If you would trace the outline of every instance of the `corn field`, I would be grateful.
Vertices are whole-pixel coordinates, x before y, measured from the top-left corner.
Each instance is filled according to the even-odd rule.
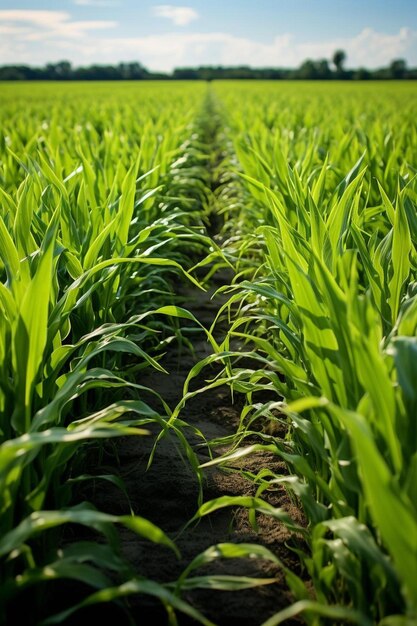
[[[232,595],[276,585],[276,576],[254,577],[244,563],[264,561],[281,570],[289,600],[260,617],[255,606],[246,624],[273,626],[277,624],[411,626],[417,623],[417,90],[413,83],[216,82],[147,82],[2,85],[0,161],[0,624],[17,623],[23,602],[31,606],[28,624],[73,624],[114,606],[120,611],[120,623],[139,624],[132,598],[152,597],[163,607],[165,624],[226,624],[199,604],[194,594],[209,589],[226,603]],[[166,441],[194,477],[197,494],[178,534],[159,526],[133,504],[121,471],[109,470],[100,462],[107,449],[116,454],[132,441],[147,451],[147,467],[151,469],[159,447]],[[183,557],[180,536],[226,509],[245,512],[255,540],[222,541]],[[225,388],[238,416],[234,431],[211,437],[187,421],[187,405]],[[125,533],[153,549],[171,552],[183,570],[171,580],[147,576],[130,563],[123,541]],[[164,355],[192,358],[177,403],[149,384],[153,374],[170,379]],[[266,517],[273,526],[287,529],[294,567],[271,546],[256,540],[257,525]],[[205,478],[212,472],[242,476],[250,485],[249,496],[226,493],[211,499]],[[126,510],[101,510],[90,496],[99,482],[101,491],[115,489],[123,494]],[[199,319],[192,302],[206,292],[212,293],[213,320]],[[210,570],[212,562],[242,561],[243,572],[232,575]],[[275,504],[274,494],[285,492],[292,508]],[[275,459],[248,470],[244,464],[252,459]],[[207,351],[198,357],[195,338],[203,338]]]

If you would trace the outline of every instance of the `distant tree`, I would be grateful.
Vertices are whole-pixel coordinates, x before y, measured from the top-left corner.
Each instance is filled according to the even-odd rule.
[[[360,67],[355,71],[354,75],[354,79],[357,80],[369,80],[371,77],[371,73],[366,68]]]
[[[197,69],[191,68],[176,68],[173,72],[173,78],[175,79],[186,80],[194,80],[199,78],[198,72]]]
[[[72,67],[70,62],[65,60],[58,62],[55,66],[55,71],[58,76],[63,79],[67,79],[71,77],[72,71]]]
[[[145,69],[143,65],[138,62],[131,62],[127,64],[127,65],[131,79],[135,80],[139,80],[144,79],[148,76],[149,72]]]
[[[72,77],[72,67],[70,62],[65,60],[57,63],[50,63],[45,66],[44,70],[45,78],[55,80],[66,80]]]
[[[326,80],[332,77],[332,73],[329,66],[327,59],[321,59],[316,61],[308,59],[303,62],[299,68],[293,73],[293,77],[296,78],[306,80]]]
[[[313,60],[309,59],[303,62],[295,74],[297,78],[309,80],[318,78],[318,74],[316,64]]]
[[[331,78],[331,71],[327,60],[326,59],[322,59],[316,62],[316,66],[318,77],[319,78],[325,80],[329,78]]]
[[[345,52],[343,50],[339,49],[334,52],[332,59],[333,64],[336,68],[337,73],[341,74],[342,72],[343,74],[343,65],[346,60],[347,56]]]
[[[128,64],[121,62],[117,67],[118,71],[120,75],[121,79],[129,79],[130,77],[130,72]]]
[[[392,78],[395,79],[402,79],[406,76],[407,70],[407,65],[405,60],[403,59],[396,59],[391,62],[390,67],[390,73]]]
[[[21,69],[20,67],[12,66],[5,66],[0,68],[0,80],[25,80],[26,77],[25,68]]]
[[[246,79],[269,79],[276,80],[285,79],[330,80],[334,78],[342,80],[358,80],[417,79],[417,68],[407,68],[406,61],[402,59],[394,59],[389,66],[372,70],[362,67],[355,69],[343,69],[343,64],[346,58],[344,50],[336,50],[331,61],[336,69],[332,70],[328,60],[324,59],[306,59],[299,68],[284,68],[272,67],[254,68],[246,65],[236,66],[213,66],[183,67],[177,68],[170,74],[150,72],[140,63],[135,61],[120,63],[116,65],[102,65],[96,64],[83,67],[72,67],[70,61],[61,61],[57,63],[50,63],[42,67],[20,65],[0,66],[0,80],[144,80],[174,80],[178,79],[197,80]]]

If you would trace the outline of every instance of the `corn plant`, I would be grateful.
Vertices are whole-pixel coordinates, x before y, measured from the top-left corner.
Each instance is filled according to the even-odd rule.
[[[414,87],[405,87],[394,93],[383,87],[285,85],[279,93],[277,87],[267,84],[253,88],[216,84],[214,93],[226,103],[225,115],[239,160],[238,171],[246,196],[234,217],[238,225],[227,245],[238,271],[228,305],[229,315],[238,310],[228,334],[211,359],[226,362],[224,374],[211,385],[228,381],[235,393],[242,392],[248,397],[234,444],[236,449],[210,463],[227,463],[259,449],[275,453],[287,463],[292,475],[280,477],[266,468],[253,478],[258,486],[258,495],[284,484],[302,504],[308,520],[308,551],[303,550],[303,561],[314,584],[313,597],[298,577],[286,578],[299,602],[266,623],[271,626],[301,612],[312,625],[326,618],[385,624],[414,623],[417,607],[417,517],[414,488],[416,449],[413,381],[415,365],[416,196],[414,143],[416,101]],[[253,511],[275,516],[291,526],[283,511],[271,510],[260,499],[239,503]],[[265,421],[282,423],[288,433],[283,439],[261,429]],[[239,505],[232,497],[213,504],[208,508]],[[269,402],[257,401],[260,392],[270,391]],[[259,443],[244,447],[245,438],[257,436]],[[204,361],[190,373],[190,379],[205,366]],[[246,346],[237,351],[234,346],[237,339]]]
[[[181,204],[181,194],[193,164],[180,159],[192,130],[190,108],[180,107],[182,95],[167,110],[167,92],[156,86],[148,96],[141,94],[138,119],[132,113],[132,106],[137,104],[134,90],[129,89],[130,102],[121,94],[106,104],[94,105],[88,90],[72,90],[64,107],[55,93],[39,88],[25,113],[15,91],[6,111],[1,147],[0,270],[0,479],[2,490],[0,504],[1,620],[8,621],[10,603],[18,602],[22,592],[45,581],[68,577],[101,590],[136,576],[119,555],[115,526],[122,525],[153,542],[161,543],[179,553],[172,541],[156,526],[133,513],[118,517],[99,512],[87,503],[73,505],[71,485],[75,485],[87,444],[125,435],[147,436],[149,423],[158,425],[162,435],[169,427],[193,457],[179,423],[170,423],[170,409],[159,395],[140,384],[138,374],[145,366],[164,370],[157,360],[166,343],[181,331],[162,311],[156,317],[153,312],[175,301],[172,284],[182,278],[196,282],[186,269],[194,264],[193,256],[209,245],[198,212],[199,194]],[[60,549],[61,526],[78,523],[103,534],[109,546],[81,541]],[[170,605],[199,616],[166,589],[138,578],[137,585]],[[142,398],[143,392],[156,395],[160,410],[153,409]],[[34,614],[46,615],[40,592]],[[199,89],[188,95],[198,105]],[[28,93],[22,94],[23,102],[28,103]]]

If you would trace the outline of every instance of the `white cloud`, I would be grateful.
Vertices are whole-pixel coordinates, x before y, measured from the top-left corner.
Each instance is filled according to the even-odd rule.
[[[10,35],[11,34],[15,35],[24,34],[30,31],[30,29],[23,27],[14,26],[6,24],[1,24],[0,22],[0,34]]]
[[[301,44],[297,47],[299,55],[305,58],[330,58],[335,50],[341,48],[347,52],[347,65],[351,67],[364,66],[374,68],[386,65],[395,58],[402,57],[408,58],[410,64],[417,64],[417,32],[405,27],[401,28],[397,33],[389,34],[378,32],[368,27],[352,38],[335,38],[320,43],[308,44]]]
[[[116,0],[73,0],[73,4],[80,6],[103,7],[114,7],[119,5],[121,3]]]
[[[190,7],[167,5],[160,5],[153,7],[152,11],[154,16],[168,19],[178,26],[185,26],[195,20],[199,17],[198,13],[192,8]]]
[[[72,20],[70,14],[62,11],[24,10],[0,10],[0,31],[4,34],[8,33],[15,35],[3,43],[11,50],[6,56],[12,56],[15,43],[22,52],[22,43],[27,42],[41,41],[44,48],[48,48],[48,42],[53,40],[62,41],[74,39],[81,39],[91,31],[107,29],[117,26],[117,22],[101,20],[78,21]],[[29,57],[25,62],[31,62],[31,54],[28,48]]]
[[[74,21],[68,13],[57,11],[0,11],[0,57],[2,63],[20,63],[41,64],[67,58],[75,64],[104,63],[116,63],[122,61],[138,60],[150,69],[168,71],[178,66],[210,64],[295,67],[307,58],[330,58],[336,49],[341,48],[347,52],[347,67],[378,67],[386,65],[394,58],[405,58],[410,65],[417,66],[417,32],[405,27],[393,34],[382,33],[367,27],[352,38],[329,37],[326,41],[317,42],[299,41],[291,34],[279,34],[270,42],[261,42],[223,32],[166,33],[136,37],[109,36],[105,30],[116,26],[115,22],[97,20],[85,21]]]
[[[203,33],[176,33],[156,35],[134,38],[108,38],[101,40],[90,39],[79,51],[83,56],[83,62],[92,62],[99,58],[105,62],[112,62],[131,59],[137,59],[151,69],[168,71],[176,66],[209,64],[267,66],[294,67],[299,65],[307,58],[331,58],[335,50],[339,48],[346,50],[348,56],[347,65],[353,67],[361,66],[378,67],[388,64],[393,58],[402,57],[407,58],[410,64],[417,64],[417,33],[403,27],[397,34],[389,35],[366,29],[353,38],[335,38],[319,43],[309,43],[297,42],[291,34],[278,35],[272,42],[263,43],[221,32]]]
[[[28,22],[35,25],[50,26],[67,20],[71,17],[68,13],[60,11],[38,10],[0,10],[0,22],[22,22],[26,23]]]

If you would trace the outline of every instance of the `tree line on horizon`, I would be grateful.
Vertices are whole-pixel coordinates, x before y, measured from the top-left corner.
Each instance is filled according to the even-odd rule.
[[[275,67],[255,68],[246,65],[238,66],[214,66],[182,67],[174,69],[172,73],[152,72],[147,69],[139,62],[120,63],[116,65],[107,65],[95,64],[88,66],[75,67],[68,61],[61,61],[57,63],[49,63],[41,67],[35,67],[24,65],[14,65],[0,66],[0,80],[110,80],[208,80],[233,79],[309,80],[386,80],[417,79],[417,68],[408,68],[406,61],[402,59],[395,59],[388,66],[372,70],[364,67],[346,70],[344,66],[347,56],[343,50],[336,50],[331,59],[305,60],[298,68],[292,69]]]

